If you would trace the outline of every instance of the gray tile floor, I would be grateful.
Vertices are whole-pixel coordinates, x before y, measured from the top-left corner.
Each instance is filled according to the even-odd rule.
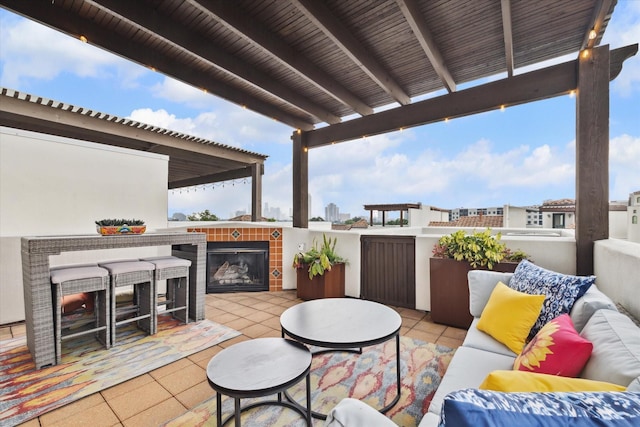
[[[30,427],[43,426],[109,426],[146,427],[159,425],[174,418],[215,395],[206,380],[205,368],[212,356],[222,349],[240,341],[260,337],[281,337],[279,316],[287,308],[300,302],[294,291],[219,294],[207,294],[206,299],[206,318],[238,330],[242,335],[121,384],[94,394],[21,425]],[[466,330],[434,324],[426,312],[394,307],[402,317],[401,335],[456,348],[461,344],[466,334]],[[24,323],[0,327],[0,339],[25,335]]]

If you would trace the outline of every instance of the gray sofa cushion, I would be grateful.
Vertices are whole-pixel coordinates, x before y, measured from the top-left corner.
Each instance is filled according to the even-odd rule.
[[[571,310],[570,315],[577,332],[581,332],[584,327],[592,315],[599,309],[604,309],[617,310],[615,303],[597,288],[596,284],[593,284],[582,297],[577,300]]]
[[[508,356],[489,352],[473,348],[463,346],[458,348],[448,367],[446,372],[433,398],[429,407],[429,411],[439,416],[445,396],[449,393],[456,390],[473,387],[478,387],[489,373],[495,370],[511,370],[516,356]]]
[[[475,318],[470,326],[463,343],[463,346],[477,349],[512,357],[514,358],[518,356],[507,347],[484,332],[477,329],[477,323],[479,322],[479,318]]]
[[[470,295],[470,312],[472,316],[477,318],[481,316],[483,310],[487,303],[496,284],[501,281],[506,285],[508,285],[513,273],[505,273],[482,270],[473,270],[468,273],[468,283]]]
[[[589,320],[580,334],[593,343],[593,350],[590,358],[582,372],[581,377],[594,380],[605,381],[621,385],[627,386],[640,375],[640,329],[625,315],[617,311],[605,309],[600,309]]]

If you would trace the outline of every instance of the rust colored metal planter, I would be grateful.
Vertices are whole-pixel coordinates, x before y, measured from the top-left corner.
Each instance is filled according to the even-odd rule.
[[[339,263],[332,266],[331,270],[326,272],[320,276],[316,276],[312,279],[309,279],[308,268],[301,268],[296,270],[297,278],[297,297],[304,300],[310,300],[324,298],[341,298],[345,296],[345,263]]]
[[[430,258],[430,282],[431,304],[431,318],[434,322],[465,329],[469,328],[473,319],[469,311],[469,294],[467,274],[473,268],[466,262],[440,258]],[[499,272],[514,272],[518,263],[499,263],[491,270]],[[486,268],[479,268],[483,270],[489,270]]]

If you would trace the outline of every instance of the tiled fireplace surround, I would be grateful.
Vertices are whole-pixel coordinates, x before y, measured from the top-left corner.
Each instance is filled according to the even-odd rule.
[[[283,249],[282,228],[250,227],[205,227],[203,228],[188,228],[188,232],[202,232],[206,233],[208,242],[216,242],[265,241],[269,242],[269,291],[282,291]]]

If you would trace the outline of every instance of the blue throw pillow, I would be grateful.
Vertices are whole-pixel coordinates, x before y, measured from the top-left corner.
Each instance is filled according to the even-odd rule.
[[[516,393],[507,393],[475,389],[463,389],[448,394],[444,399],[439,427],[482,427],[507,426],[530,427],[603,427],[631,427],[640,425],[640,393],[630,392]]]
[[[589,288],[595,281],[595,276],[579,276],[567,275],[548,270],[538,266],[524,259],[519,264],[509,282],[509,287],[518,291],[529,294],[546,296],[540,315],[529,333],[529,339],[533,338],[542,327],[550,321],[562,314],[569,313],[576,300],[585,294]]]

